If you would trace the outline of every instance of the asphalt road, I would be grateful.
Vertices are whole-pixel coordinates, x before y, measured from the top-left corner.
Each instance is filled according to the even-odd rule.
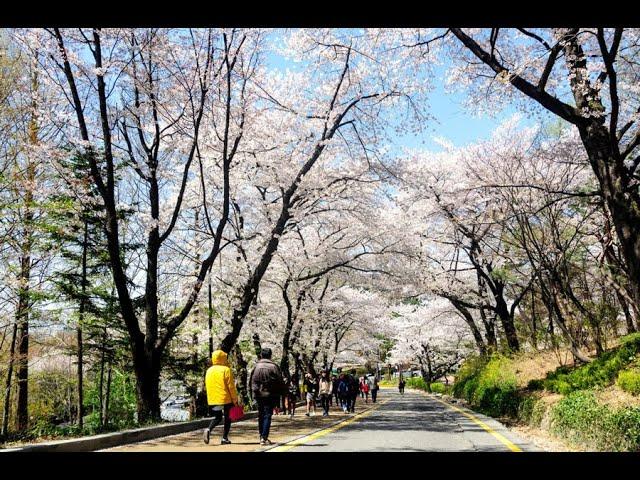
[[[406,390],[403,396],[395,390],[385,389],[380,391],[379,402],[374,409],[355,415],[341,423],[299,439],[270,448],[268,452],[382,452],[405,451],[501,452],[534,451],[538,449],[513,433],[497,421],[471,411],[447,404],[436,398],[427,396],[418,392]]]

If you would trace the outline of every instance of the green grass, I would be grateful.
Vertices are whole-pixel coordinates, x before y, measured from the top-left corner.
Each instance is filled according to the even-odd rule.
[[[593,392],[587,391],[575,391],[563,398],[553,409],[551,428],[553,433],[566,439],[575,444],[579,444],[588,448],[603,451],[640,451],[640,407],[627,407],[620,409],[613,409],[598,402]]]
[[[532,381],[523,389],[517,387],[515,362],[508,357],[497,355],[487,358],[476,357],[468,359],[459,370],[453,388],[454,395],[467,401],[472,408],[494,417],[510,417],[534,426],[540,427],[544,418],[548,416],[551,420],[550,431],[560,438],[592,450],[609,451],[640,451],[640,407],[615,408],[599,402],[593,390],[612,385],[615,381],[624,390],[634,394],[640,393],[640,370],[637,366],[640,352],[640,333],[624,336],[619,347],[606,352],[589,364],[571,368],[562,367],[548,374],[546,378]],[[562,399],[553,405],[541,400],[541,389],[565,395]]]
[[[427,384],[422,377],[412,377],[406,379],[406,388],[411,388],[418,389],[424,391],[429,391]],[[433,393],[450,394],[452,390],[452,387],[439,382],[434,382],[430,384],[430,391]]]
[[[623,390],[634,395],[640,395],[640,369],[631,369],[629,370],[624,370],[619,373],[617,381],[617,385]]]
[[[637,359],[640,352],[640,333],[635,333],[621,338],[621,343],[619,347],[606,352],[588,364],[577,367],[561,367],[548,374],[545,379],[530,382],[528,388],[535,389],[543,388],[549,391],[566,395],[572,392],[597,387],[603,387],[613,384],[619,372]]]

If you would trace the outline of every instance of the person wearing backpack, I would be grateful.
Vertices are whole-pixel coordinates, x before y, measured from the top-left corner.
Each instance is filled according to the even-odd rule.
[[[349,389],[350,393],[349,404],[349,410],[351,413],[355,413],[355,408],[356,402],[359,392],[359,382],[356,376],[356,370],[352,368],[350,376],[348,374],[349,382]]]
[[[349,409],[349,384],[346,375],[343,373],[341,373],[338,379],[338,389],[337,389],[339,401],[344,413],[347,413]]]
[[[337,375],[332,375],[332,389],[333,395],[335,398],[335,402],[337,407],[341,407],[340,402],[338,391],[338,389],[339,379]]]
[[[258,408],[258,426],[261,445],[271,445],[272,443],[269,438],[270,429],[274,406],[279,404],[280,395],[285,395],[287,392],[280,369],[271,359],[272,353],[270,348],[263,348],[261,352],[260,358],[251,372],[249,381],[253,398],[257,402]]]
[[[229,416],[229,412],[234,404],[239,406],[238,399],[238,395],[236,390],[232,372],[227,363],[227,353],[221,350],[215,350],[212,355],[212,366],[206,371],[205,382],[207,398],[207,402],[213,414],[213,418],[210,424],[203,432],[203,440],[205,444],[209,443],[211,430],[221,422],[224,415],[223,433],[221,443],[223,445],[232,443],[228,438],[231,425],[231,420]]]

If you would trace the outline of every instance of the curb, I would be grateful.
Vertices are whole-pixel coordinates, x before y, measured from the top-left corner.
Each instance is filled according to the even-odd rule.
[[[207,427],[211,421],[211,417],[197,420],[150,427],[145,427],[118,432],[102,434],[93,436],[35,444],[22,447],[0,449],[0,453],[5,452],[89,452],[111,448],[132,443],[136,443],[162,437],[175,435],[192,431]],[[241,421],[254,419],[258,417],[258,411],[251,411],[246,413]],[[300,402],[296,406],[304,406],[306,403]]]

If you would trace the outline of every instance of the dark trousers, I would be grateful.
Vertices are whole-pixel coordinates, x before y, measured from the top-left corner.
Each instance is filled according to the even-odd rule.
[[[229,417],[229,411],[233,404],[227,404],[223,406],[223,410],[212,410],[212,414],[213,418],[209,425],[208,430],[210,431],[219,424],[220,424],[224,415],[223,434],[223,438],[227,439],[230,429],[231,424],[231,420]]]
[[[258,412],[258,425],[260,437],[264,439],[268,439],[274,406],[278,404],[278,397],[268,397],[266,398],[257,398]]]
[[[350,409],[351,412],[354,412],[355,410],[356,401],[358,396],[358,394],[357,392],[351,396]]]
[[[327,394],[321,394],[320,399],[321,399],[321,403],[324,413],[327,414],[329,413],[329,404],[331,397],[331,395]]]
[[[297,395],[295,394],[290,393],[287,398],[287,409],[284,413],[294,414],[295,412],[297,399]]]
[[[377,389],[375,388],[374,387],[371,391],[372,402],[375,403],[376,403],[377,393]]]

